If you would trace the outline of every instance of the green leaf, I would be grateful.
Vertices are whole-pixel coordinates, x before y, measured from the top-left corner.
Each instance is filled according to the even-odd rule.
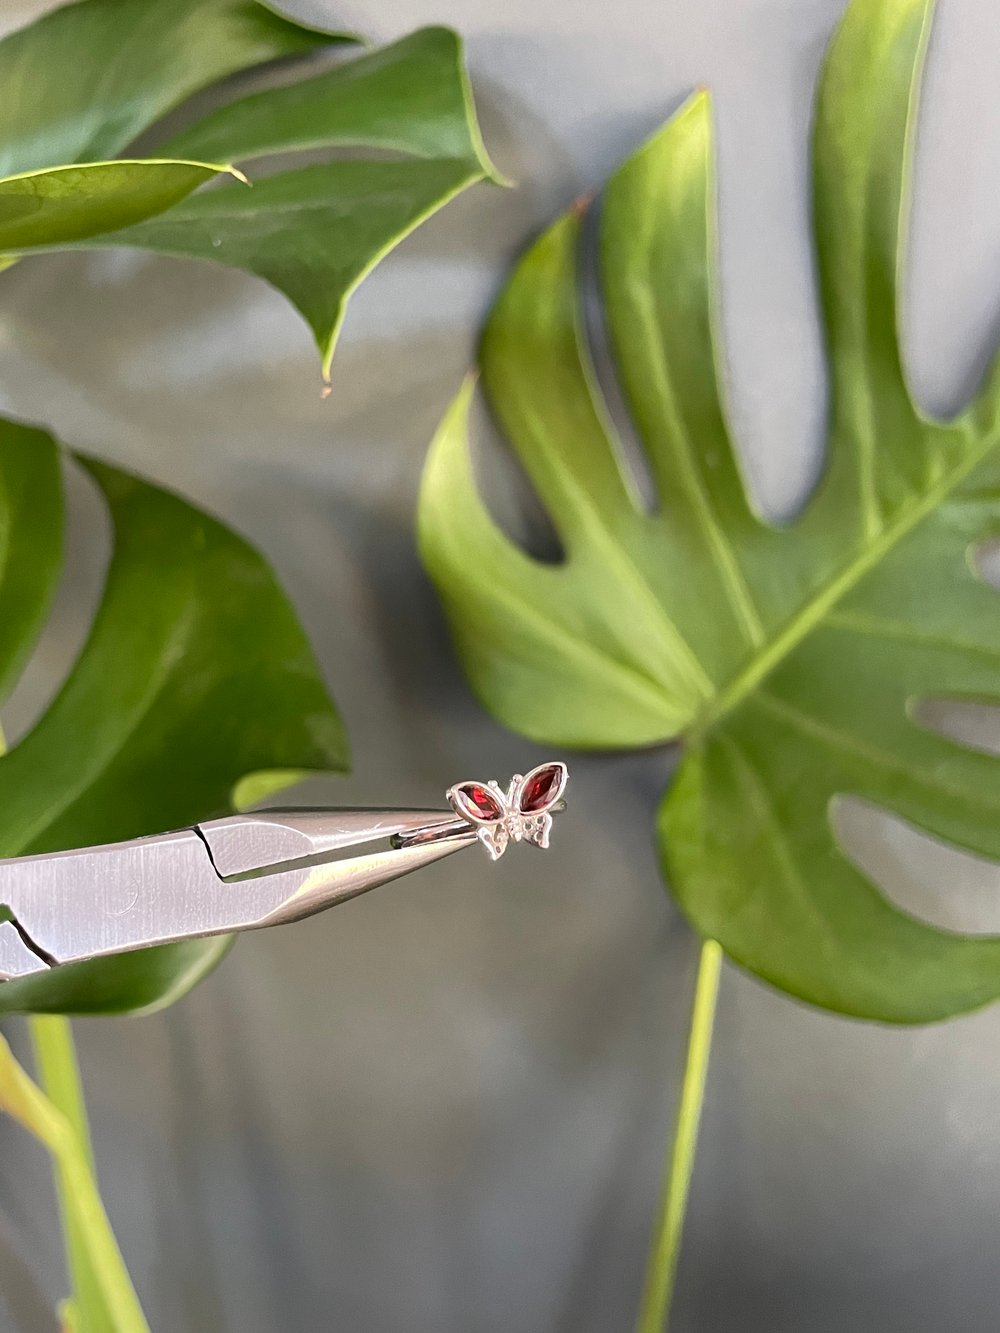
[[[62,967],[50,974],[34,974],[0,984],[0,1013],[62,1014],[104,1016],[126,1013],[144,1016],[168,1007],[197,986],[223,960],[235,941],[231,936],[152,947],[105,959],[96,959]]]
[[[23,427],[4,431],[0,455],[0,616],[0,700],[8,695],[44,623],[59,577],[62,559],[63,506],[58,457],[47,435],[40,431]]]
[[[466,187],[485,178],[500,180],[483,147],[465,74],[460,39],[448,29],[430,27],[391,46],[287,87],[259,93],[223,108],[168,145],[170,153],[199,154],[226,143],[225,158],[241,160],[279,152],[347,147],[404,153],[409,160],[356,159],[309,166],[257,180],[252,191],[224,188],[200,194],[163,216],[90,242],[99,247],[130,245],[170,255],[209,260],[256,274],[284,293],[306,319],[320,349],[324,379],[328,377],[347,302],[360,283],[395,246]]]
[[[195,197],[163,217],[116,234],[94,238],[91,245],[104,247],[126,244],[177,256],[212,260],[256,274],[284,293],[302,314],[312,330],[321,354],[324,378],[328,377],[348,298],[383,257],[434,212],[478,177],[464,162],[447,160],[436,162],[377,162],[345,161],[304,168],[261,180],[251,192],[222,189]]]
[[[233,790],[249,773],[344,768],[347,758],[343,732],[297,619],[262,558],[221,524],[176,497],[92,460],[86,464],[107,501],[113,529],[113,550],[100,605],[86,643],[54,701],[26,736],[0,759],[0,855],[9,856],[110,841],[188,824],[228,810]],[[0,423],[0,551],[11,553],[0,565],[0,640],[9,663],[22,663],[38,630],[46,604],[60,570],[61,496],[56,446],[48,436],[13,423]],[[0,986],[0,1011],[20,1009],[54,1012],[107,1012],[157,1006],[178,997],[221,957],[226,943],[209,939],[69,967]]]
[[[484,151],[458,37],[449,28],[425,28],[387,47],[294,82],[232,101],[176,135],[163,149],[166,156],[183,160],[213,158],[217,145],[225,162],[271,155],[349,149],[363,156],[288,170],[261,179],[251,192],[242,187],[205,192],[171,208],[155,196],[163,163],[134,163],[134,217],[116,216],[95,199],[90,230],[53,234],[18,216],[21,228],[6,248],[18,254],[52,248],[129,245],[173,256],[208,260],[253,273],[282,291],[305,317],[318,344],[327,380],[347,301],[364,278],[407,235],[461,191],[480,179],[501,180]],[[83,0],[53,16],[70,27],[70,12],[95,13],[89,59],[101,50],[113,71],[109,96],[87,112],[103,126],[96,139],[102,150],[128,141],[102,121],[117,122],[136,107],[125,95],[134,85],[118,65],[122,56],[109,35],[117,24],[145,35],[148,19],[155,29],[155,43],[170,39],[170,7],[153,0]],[[222,48],[242,34],[234,49],[217,63],[248,63],[245,25],[258,6],[247,3],[235,6],[242,18],[235,28],[234,5],[217,0],[201,13],[183,4],[178,19],[185,39],[215,22]],[[205,63],[181,60],[156,74],[155,88],[139,101],[146,117],[141,125],[133,114],[128,139],[180,96],[210,79]],[[54,47],[44,20],[15,37],[31,53],[33,70],[53,58]],[[24,97],[27,84],[14,83],[10,97]],[[81,186],[100,184],[101,177],[80,177]],[[3,76],[5,43],[0,43],[0,80]],[[33,135],[16,129],[15,134],[30,145]],[[0,115],[0,149],[7,131]],[[310,33],[301,42],[314,46],[317,35]],[[283,19],[281,32],[297,30]],[[8,99],[6,90],[0,93],[0,111]],[[385,160],[388,152],[404,160]]]
[[[462,661],[478,695],[506,724],[551,744],[612,748],[684,739],[684,756],[657,822],[664,869],[677,900],[696,928],[750,970],[797,996],[845,1013],[899,1023],[936,1020],[1000,996],[1000,940],[941,931],[895,908],[838,844],[831,817],[840,798],[857,797],[957,848],[1000,860],[1000,763],[921,724],[919,703],[934,696],[1000,702],[1000,603],[974,566],[976,545],[1000,533],[999,373],[953,422],[929,421],[908,392],[898,338],[898,286],[917,95],[931,12],[929,0],[853,0],[833,41],[819,90],[814,143],[815,228],[831,383],[828,463],[818,489],[795,522],[777,530],[749,502],[727,428],[715,328],[714,184],[709,100],[699,93],[612,178],[599,224],[601,284],[617,370],[656,487],[655,513],[640,504],[593,377],[582,330],[576,273],[581,221],[572,213],[541,238],[515,272],[490,319],[481,354],[487,392],[557,530],[566,556],[558,565],[534,561],[502,535],[477,494],[465,436],[466,391],[448,417],[430,454],[419,508],[421,549],[444,599]]]
[[[0,251],[22,251],[30,247],[67,245],[87,239],[99,233],[135,224],[172,207],[211,178],[226,172],[239,176],[231,168],[184,161],[116,161],[51,168],[0,180]]]
[[[164,149],[173,157],[213,159],[217,154],[242,161],[270,154],[335,147],[378,149],[424,158],[463,162],[478,175],[500,180],[487,154],[478,130],[473,100],[465,71],[462,44],[456,33],[446,27],[428,27],[417,31],[392,44],[286,86],[253,94],[215,110],[195,125],[169,140]]]
[[[48,14],[0,42],[0,176],[46,167],[114,157],[150,126],[191,95],[225,77],[267,61],[309,52],[347,37],[316,30],[281,16],[253,0],[108,0],[78,0]]]

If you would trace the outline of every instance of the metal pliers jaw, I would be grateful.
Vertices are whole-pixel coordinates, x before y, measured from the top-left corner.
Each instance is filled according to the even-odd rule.
[[[189,829],[102,846],[0,861],[0,902],[8,919],[0,925],[0,981],[43,971],[54,966],[180,940],[260,928],[303,918],[430,864],[476,842],[476,831],[449,811],[300,811],[263,811],[202,823]]]
[[[228,817],[169,833],[101,846],[0,860],[0,982],[79,961],[182,940],[261,928],[307,917],[433,863],[481,840],[482,829],[452,797],[452,810],[275,810]]]

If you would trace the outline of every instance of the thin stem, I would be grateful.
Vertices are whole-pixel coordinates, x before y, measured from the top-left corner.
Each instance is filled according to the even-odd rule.
[[[93,1157],[89,1126],[72,1034],[68,1020],[61,1016],[30,1016],[28,1023],[40,1084],[55,1107],[64,1115],[77,1139],[83,1157],[93,1174]],[[89,1258],[81,1241],[67,1194],[70,1187],[64,1168],[54,1162],[54,1173],[59,1201],[67,1263],[74,1294],[82,1309],[99,1308],[103,1302]],[[0,756],[6,750],[6,738],[0,726]]]
[[[93,1174],[93,1156],[89,1125],[71,1027],[68,1019],[58,1015],[34,1015],[29,1018],[29,1028],[34,1051],[39,1083],[51,1102],[68,1122],[84,1160]],[[64,1166],[56,1161],[55,1172],[68,1270],[81,1333],[95,1333],[112,1324],[105,1322],[105,1304],[102,1286],[93,1268],[88,1240],[80,1234],[79,1223],[71,1201],[75,1182],[68,1176]]]
[[[0,1093],[5,1091],[14,1102],[4,1107],[44,1140],[52,1153],[66,1255],[73,1296],[62,1311],[62,1324],[69,1333],[150,1333],[105,1213],[96,1185],[90,1130],[71,1027],[68,1019],[58,1015],[33,1015],[28,1020],[41,1092],[30,1082],[0,1037],[0,1055],[7,1080],[0,1080]],[[0,756],[5,751],[5,736],[0,726]]]
[[[29,1026],[32,1039],[40,1084],[52,1102],[68,1120],[86,1157],[89,1165],[93,1168],[93,1157],[88,1116],[86,1110],[75,1047],[69,1020],[61,1015],[34,1015],[29,1018]]]
[[[659,1209],[653,1233],[636,1333],[664,1333],[669,1317],[686,1210],[694,1164],[709,1062],[722,956],[721,946],[708,939],[702,945],[695,989],[686,1060],[674,1133],[669,1148]]]
[[[71,1225],[80,1245],[88,1250],[89,1270],[94,1279],[97,1303],[85,1308],[77,1294],[60,1309],[65,1333],[150,1333],[107,1218],[91,1169],[75,1130],[68,1119],[19,1065],[6,1042],[0,1037],[0,1110],[11,1116],[46,1146],[58,1166],[59,1197],[65,1211],[67,1233]]]

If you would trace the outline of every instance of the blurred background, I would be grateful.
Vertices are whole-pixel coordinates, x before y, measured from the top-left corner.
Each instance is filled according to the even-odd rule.
[[[572,757],[571,803],[546,858],[517,852],[495,867],[462,857],[309,923],[246,938],[199,991],[163,1016],[75,1024],[106,1202],[153,1329],[171,1333],[611,1333],[632,1326],[685,1038],[697,946],[663,891],[652,850],[652,814],[674,760],[667,750],[634,757]],[[267,553],[299,608],[352,736],[353,774],[308,784],[305,801],[438,805],[453,780],[500,777],[549,756],[499,729],[474,703],[454,663],[435,599],[413,551],[414,494],[429,437],[474,354],[476,331],[513,258],[541,226],[601,180],[700,83],[714,91],[718,133],[724,314],[733,422],[761,501],[775,514],[792,509],[815,474],[823,437],[824,385],[808,236],[808,130],[813,81],[843,0],[400,0],[304,0],[288,10],[390,40],[423,23],[448,22],[464,32],[486,143],[517,191],[479,186],[446,209],[369,280],[352,304],[325,403],[308,330],[277,292],[232,271],[128,253],[28,260],[1,278],[0,409],[49,425],[64,441],[138,471],[213,509]],[[1000,1008],[926,1031],[886,1030],[809,1011],[727,967],[672,1333],[978,1333],[995,1326],[1000,1290]],[[947,412],[967,396],[993,343],[1000,302],[1000,8],[986,0],[940,0],[919,140],[905,329],[911,375],[925,407]],[[1000,876],[870,818],[855,831],[894,897],[933,920],[1000,930]],[[107,539],[101,508],[83,482],[74,486],[71,566],[53,623],[3,722],[15,739],[51,694],[83,636],[99,587]],[[54,1299],[63,1293],[62,1259],[47,1157],[21,1131],[0,1123],[0,1230]],[[51,5],[3,0],[0,30],[18,26]],[[0,1284],[14,1305],[20,1278],[6,1271]]]

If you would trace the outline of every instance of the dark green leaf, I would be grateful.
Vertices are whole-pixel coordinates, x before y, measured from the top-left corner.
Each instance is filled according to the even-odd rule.
[[[226,936],[151,947],[114,957],[67,965],[47,974],[34,974],[0,984],[0,1013],[38,1013],[83,1015],[146,1014],[160,1010],[182,998],[216,967],[232,946],[234,938]]]
[[[0,656],[0,700],[6,697],[34,644],[52,600],[61,570],[63,511],[58,458],[46,434],[23,426],[4,430],[0,458]]]
[[[463,189],[484,178],[499,179],[483,148],[464,65],[461,44],[455,33],[440,27],[421,30],[390,46],[290,84],[260,92],[225,105],[175,137],[163,150],[171,157],[202,159],[218,147],[224,161],[321,149],[358,149],[369,156],[286,171],[259,181],[251,193],[241,187],[205,192],[172,209],[154,195],[159,181],[152,164],[135,164],[133,205],[149,219],[138,223],[107,211],[95,199],[90,231],[32,231],[30,215],[6,247],[17,252],[76,245],[89,233],[91,245],[139,247],[174,256],[205,259],[254,273],[285,293],[310,324],[321,353],[323,375],[327,379],[347,301],[362,279],[408,234]],[[122,22],[138,23],[145,9],[155,14],[155,30],[167,34],[169,8],[154,0],[126,0]],[[200,24],[233,8],[216,1],[200,19],[184,7],[181,21]],[[74,9],[96,11],[104,35],[108,0],[82,0]],[[194,86],[187,66],[182,64],[184,91]],[[92,115],[111,114],[108,106],[98,106]],[[112,68],[117,69],[117,52],[107,53]],[[387,151],[410,160],[384,160]],[[243,21],[254,5],[240,5]],[[0,76],[5,45],[0,42]],[[43,34],[42,24],[28,31]],[[156,86],[164,94],[165,77]]]
[[[97,237],[89,244],[104,247],[126,244],[177,256],[212,260],[257,274],[284,293],[306,318],[321,352],[323,374],[327,377],[349,297],[378,262],[425,219],[481,175],[462,161],[339,161],[288,172],[261,180],[250,190],[224,188],[200,194],[160,217],[121,233]]]
[[[0,41],[0,176],[68,163],[95,161],[116,156],[143,131],[192,94],[233,73],[274,59],[307,52],[346,38],[318,31],[283,17],[253,0],[77,0],[56,10]]]
[[[200,155],[226,143],[225,158],[244,161],[262,154],[344,146],[395,151],[417,160],[342,160],[283,173],[257,181],[252,191],[222,189],[198,195],[162,217],[92,242],[101,246],[128,244],[171,255],[204,259],[252,272],[282,291],[303,314],[319,345],[324,377],[328,376],[348,298],[379,261],[421,223],[467,186],[486,177],[499,180],[484,150],[466,80],[459,38],[449,29],[429,27],[387,47],[290,86],[259,93],[222,108],[166,146],[171,154]]]
[[[916,93],[930,18],[929,0],[853,0],[841,25],[822,77],[815,129],[816,236],[831,373],[829,460],[821,485],[797,521],[780,531],[759,518],[747,497],[726,424],[714,328],[714,200],[709,102],[701,93],[615,175],[605,194],[600,240],[602,288],[618,372],[653,475],[659,507],[647,514],[636,498],[589,366],[575,285],[580,219],[571,214],[539,241],[515,273],[492,316],[482,351],[486,388],[563,542],[565,560],[546,567],[511,545],[486,512],[472,479],[461,400],[444,425],[429,460],[421,502],[421,546],[447,606],[461,656],[478,695],[509,725],[550,743],[614,748],[685,738],[685,754],[658,821],[665,870],[675,896],[696,927],[750,969],[796,995],[850,1014],[903,1023],[940,1018],[1000,997],[1000,941],[940,931],[898,910],[843,852],[831,824],[835,801],[858,797],[954,846],[1000,860],[1000,762],[920,725],[917,704],[932,695],[1000,702],[1000,603],[974,570],[974,547],[1000,532],[999,375],[954,423],[928,421],[908,393],[897,334],[898,276]]]
[[[341,769],[347,762],[343,731],[294,614],[260,555],[216,521],[177,498],[118,471],[92,462],[87,464],[106,498],[112,519],[114,547],[102,598],[90,635],[60,692],[33,729],[0,760],[0,855],[8,856],[114,840],[188,824],[227,810],[234,787],[249,774],[265,770]],[[40,575],[28,555],[45,541],[58,551],[60,499],[55,446],[48,437],[11,423],[0,426],[0,533],[18,534],[30,517],[25,556],[4,564],[0,608],[4,652],[19,661],[29,646],[39,618],[21,611],[8,622],[7,610],[46,600],[57,570],[56,556],[45,557]],[[53,971],[52,975],[0,986],[0,1007],[89,1012],[150,1006],[174,998],[219,958],[223,943],[206,940]]]
[[[279,88],[254,94],[222,107],[166,143],[163,150],[172,157],[214,160],[219,153],[227,160],[245,161],[268,154],[333,147],[381,149],[424,158],[465,162],[477,175],[498,178],[481,141],[463,61],[462,44],[454,31],[443,27],[428,27],[374,52],[345,61],[319,74]]]

